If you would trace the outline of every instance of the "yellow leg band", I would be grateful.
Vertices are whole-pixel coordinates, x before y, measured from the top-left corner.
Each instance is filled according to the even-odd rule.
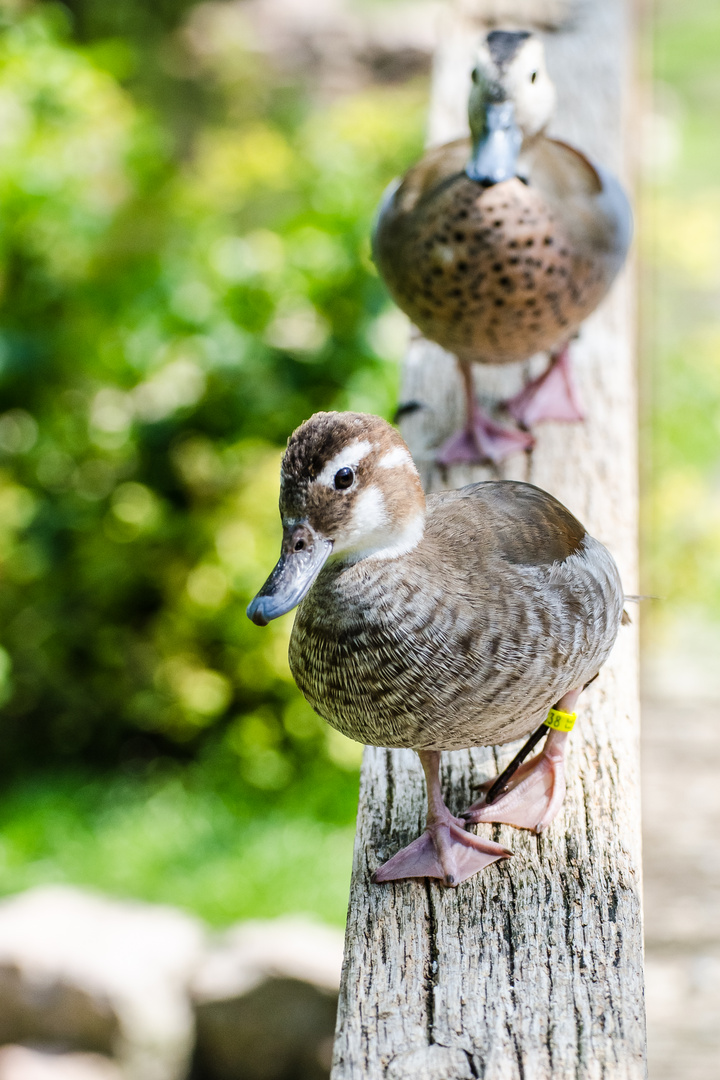
[[[554,730],[569,732],[573,729],[577,716],[574,712],[571,714],[563,711],[551,708],[545,721],[545,725]]]

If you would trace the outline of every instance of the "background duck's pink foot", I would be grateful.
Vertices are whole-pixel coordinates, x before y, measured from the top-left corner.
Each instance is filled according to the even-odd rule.
[[[583,421],[584,417],[570,363],[569,348],[567,344],[552,360],[546,372],[531,382],[515,396],[506,402],[506,407],[511,415],[520,423],[529,428],[542,421]]]
[[[480,464],[489,461],[496,463],[513,454],[527,450],[534,445],[534,439],[529,433],[505,427],[491,419],[480,407],[473,403],[471,417],[463,430],[456,433],[445,442],[436,455],[437,463],[445,467],[455,464]]]
[[[451,816],[448,811],[447,819],[431,824],[423,834],[381,866],[373,875],[373,881],[377,883],[416,877],[440,878],[446,886],[456,886],[495,861],[513,855],[509,850],[493,842],[476,836],[465,829],[464,824]]]
[[[509,781],[507,790],[490,804],[486,804],[484,796],[461,815],[467,821],[473,823],[488,822],[508,824],[540,833],[547,827],[557,814],[562,804],[565,793],[564,762],[564,746],[568,734],[552,731],[548,735],[543,751],[534,758],[520,766]]]

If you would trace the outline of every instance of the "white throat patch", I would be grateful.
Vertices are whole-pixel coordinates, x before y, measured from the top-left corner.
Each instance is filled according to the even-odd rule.
[[[384,544],[365,553],[366,557],[375,560],[396,558],[406,554],[413,550],[421,542],[424,532],[425,516],[424,512],[420,512],[411,519],[400,533],[387,534]]]
[[[354,562],[367,558],[375,560],[399,557],[415,548],[423,536],[425,514],[421,512],[413,516],[400,531],[391,521],[382,492],[378,486],[370,485],[357,497],[349,527],[343,537],[336,554],[345,561]]]

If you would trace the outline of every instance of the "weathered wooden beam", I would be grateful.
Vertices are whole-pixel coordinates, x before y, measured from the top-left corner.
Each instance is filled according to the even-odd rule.
[[[571,736],[565,807],[541,838],[503,826],[483,827],[483,833],[514,849],[515,859],[496,864],[454,890],[426,880],[373,885],[369,877],[378,864],[422,831],[426,798],[420,766],[413,751],[365,750],[332,1080],[551,1080],[639,1080],[646,1076],[638,780],[637,630],[624,627],[611,659],[579,704],[581,721]],[[626,270],[571,348],[587,415],[585,425],[542,424],[534,452],[508,460],[501,470],[455,469],[446,477],[433,464],[434,449],[461,422],[461,385],[452,357],[417,336],[411,341],[404,372],[402,398],[430,406],[408,416],[402,428],[430,490],[497,476],[531,481],[557,495],[616,556],[628,594],[636,591],[636,424],[632,271]],[[438,48],[430,116],[430,141],[437,143],[463,133],[473,44],[492,24],[543,28],[549,71],[558,89],[559,107],[551,132],[574,142],[627,179],[632,33],[630,0],[463,0],[447,11]],[[448,805],[457,811],[469,803],[476,787],[507,763],[520,745],[443,754],[443,785]],[[479,395],[491,402],[520,388],[521,371],[485,368],[475,373]]]

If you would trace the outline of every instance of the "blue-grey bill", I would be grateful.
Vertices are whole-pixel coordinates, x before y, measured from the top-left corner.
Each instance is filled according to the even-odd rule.
[[[309,546],[300,551],[284,552],[262,588],[248,606],[247,615],[256,625],[263,626],[272,620],[288,612],[298,605],[310,589],[332,550],[332,541],[318,538]]]
[[[522,143],[522,135],[515,121],[513,103],[507,102],[488,105],[486,113],[486,129],[473,149],[473,155],[466,167],[466,173],[469,178],[485,185],[492,185],[512,178],[517,175],[519,153]]]

